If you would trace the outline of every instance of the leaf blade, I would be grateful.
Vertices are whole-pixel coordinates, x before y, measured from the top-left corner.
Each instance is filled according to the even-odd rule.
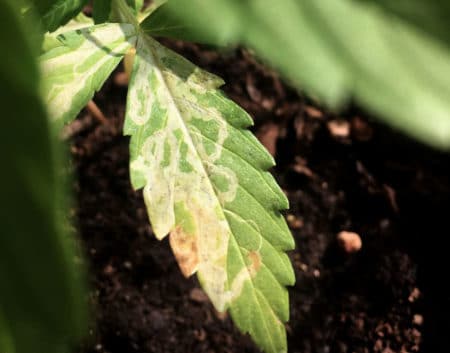
[[[42,93],[48,108],[51,119],[58,125],[69,122],[87,103],[100,88],[133,44],[135,40],[135,31],[133,26],[129,24],[103,24],[68,32],[58,36],[61,44],[40,57],[40,64],[43,75],[43,84]]]
[[[66,32],[77,30],[83,28],[92,26],[94,24],[91,18],[87,17],[82,13],[80,13],[65,25],[60,27],[55,31],[50,33],[48,32],[44,35],[44,39],[42,44],[41,53],[45,53],[61,45],[61,43],[57,36]]]
[[[104,22],[107,22],[110,16],[111,12],[111,1],[109,0],[95,0],[93,3],[93,18],[95,22],[95,24],[100,24]]]
[[[124,134],[131,135],[130,148],[130,170],[132,183],[135,188],[144,188],[144,198],[155,234],[159,239],[170,233],[169,241],[183,273],[188,276],[196,272],[200,282],[217,309],[222,311],[229,307],[234,320],[243,331],[251,334],[254,340],[268,352],[286,351],[286,340],[283,322],[288,318],[288,295],[285,286],[295,282],[293,271],[285,252],[294,246],[293,239],[279,210],[288,207],[287,199],[274,180],[266,170],[274,164],[273,159],[246,129],[253,122],[247,113],[225,97],[217,88],[224,82],[211,74],[206,73],[144,34],[138,38],[137,51],[128,95]],[[252,318],[253,312],[263,321],[256,324]]]
[[[34,4],[40,15],[41,22],[42,28],[46,31],[52,32],[56,30],[60,26],[65,24],[82,10],[85,5],[87,4],[88,0],[46,0],[42,1],[32,0],[33,5]]]
[[[6,352],[22,353],[31,352],[53,353],[64,352],[84,334],[87,313],[84,300],[85,292],[82,266],[75,264],[74,257],[78,256],[69,234],[64,217],[69,208],[63,200],[69,189],[62,186],[60,171],[59,147],[48,123],[39,94],[39,75],[29,34],[35,28],[28,23],[30,29],[21,21],[12,1],[1,1],[0,6],[0,40],[8,49],[8,59],[1,58],[0,79],[7,89],[0,95],[0,104],[5,115],[0,135],[0,162],[7,167],[0,175],[0,191],[2,219],[2,232],[0,239],[0,350]]]
[[[393,2],[384,0],[361,0],[378,6],[388,13],[392,13],[399,18],[407,21],[416,26],[421,30],[424,30],[445,43],[450,44],[450,39],[448,35],[450,31],[450,27],[447,20],[450,15],[450,5],[448,2],[440,0],[433,0],[425,2],[418,0],[401,0]]]
[[[324,0],[282,0],[268,4],[257,0],[246,1],[200,0],[172,0],[166,5],[175,18],[188,28],[195,30],[192,34],[206,33],[210,39],[219,44],[239,42],[254,48],[257,53],[277,68],[300,89],[305,89],[311,94],[320,98],[333,108],[338,109],[353,97],[388,124],[430,145],[445,149],[450,149],[450,104],[448,100],[450,81],[450,50],[446,41],[442,39],[447,27],[444,19],[439,19],[436,29],[432,28],[431,15],[417,16],[417,8],[430,8],[430,14],[437,14],[441,6],[444,13],[448,13],[448,5],[443,7],[436,2],[421,2],[411,16],[402,7],[407,2],[391,5],[398,16],[384,10],[385,1],[357,1],[343,0],[330,3]],[[420,22],[423,26],[409,24],[403,17],[415,23]]]

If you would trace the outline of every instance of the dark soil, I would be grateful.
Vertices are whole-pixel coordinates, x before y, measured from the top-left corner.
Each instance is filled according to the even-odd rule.
[[[449,233],[450,187],[449,180],[450,156],[427,148],[373,121],[353,106],[340,116],[323,110],[312,100],[300,95],[279,80],[277,75],[258,62],[245,50],[235,49],[224,52],[177,42],[166,43],[202,67],[218,74],[226,80],[225,92],[253,115],[255,122],[254,131],[276,157],[278,165],[273,171],[290,200],[291,208],[286,214],[297,244],[296,250],[290,253],[298,283],[290,289],[291,315],[287,328],[290,352],[309,353],[355,352],[360,353],[450,352],[447,336],[450,331],[450,294],[444,289],[448,273],[448,250],[445,244]],[[78,203],[76,214],[81,239],[89,262],[91,286],[90,299],[93,309],[90,336],[78,351],[83,353],[180,352],[259,352],[251,340],[237,331],[227,315],[217,313],[200,290],[195,278],[185,279],[181,274],[166,241],[158,242],[152,235],[141,194],[131,189],[128,173],[128,138],[122,136],[126,87],[121,83],[123,76],[119,69],[94,99],[108,118],[107,124],[99,124],[84,110],[68,130],[77,178],[75,187]],[[358,233],[362,240],[362,250],[349,254],[337,242],[337,234],[344,230]]]

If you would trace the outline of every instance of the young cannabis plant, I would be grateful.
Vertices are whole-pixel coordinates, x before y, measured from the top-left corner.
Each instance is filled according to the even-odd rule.
[[[44,78],[43,94],[54,123],[60,126],[71,121],[99,89],[124,56],[132,50],[136,52],[128,91],[124,133],[130,136],[130,174],[134,189],[143,189],[148,214],[156,237],[160,240],[169,234],[170,244],[183,274],[189,276],[196,273],[201,284],[218,311],[229,310],[236,325],[244,332],[248,332],[259,346],[267,352],[283,352],[287,350],[284,322],[288,320],[289,312],[288,294],[285,286],[293,284],[295,279],[292,267],[285,251],[294,248],[294,242],[280,210],[288,208],[288,201],[268,170],[274,163],[273,159],[247,128],[252,125],[252,119],[244,110],[223,95],[219,88],[224,83],[221,79],[197,67],[179,55],[161,45],[141,28],[138,21],[151,13],[138,14],[143,3],[122,0],[106,1],[95,0],[94,5],[94,19],[111,21],[94,25],[91,19],[80,15],[63,27],[45,37],[40,63]],[[65,1],[79,5],[68,9],[66,15],[80,9],[84,1]],[[59,10],[44,18],[62,17]]]

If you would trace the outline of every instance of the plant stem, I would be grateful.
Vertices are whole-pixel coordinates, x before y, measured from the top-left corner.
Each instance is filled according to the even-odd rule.
[[[93,100],[91,100],[87,103],[86,108],[89,112],[96,120],[102,124],[107,124],[108,122],[108,120],[100,109]]]

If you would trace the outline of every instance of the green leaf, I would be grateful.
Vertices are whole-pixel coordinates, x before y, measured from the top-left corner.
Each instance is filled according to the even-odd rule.
[[[94,21],[96,24],[100,24],[108,21],[111,13],[111,0],[94,0],[93,5],[93,17]]]
[[[147,34],[154,36],[168,37],[208,44],[225,45],[237,41],[237,37],[233,28],[233,22],[235,7],[231,6],[233,4],[217,3],[215,8],[207,6],[203,9],[203,17],[198,19],[201,23],[198,23],[193,14],[190,13],[190,9],[187,9],[188,13],[181,15],[178,11],[180,6],[186,6],[186,3],[178,3],[177,0],[167,0],[162,2],[159,6],[142,21],[141,26],[142,30]],[[217,11],[222,14],[219,24],[209,23],[205,17]],[[212,31],[204,30],[207,26],[214,29]],[[222,27],[221,24],[227,24]]]
[[[60,26],[65,24],[71,19],[79,13],[87,3],[89,0],[32,0],[32,2],[36,7],[38,11],[41,16],[41,23],[44,30],[45,31],[53,32]]]
[[[430,0],[426,1],[418,0],[398,0],[394,1],[386,0],[360,0],[380,6],[383,9],[417,26],[419,30],[425,30],[442,41],[450,45],[450,24],[448,20],[450,17],[450,3],[446,0]]]
[[[268,3],[260,0],[169,0],[168,5],[173,15],[193,33],[220,44],[240,42],[254,48],[257,53],[275,66],[300,89],[306,89],[309,93],[322,99],[332,107],[339,108],[352,97],[376,114],[386,122],[426,143],[443,148],[450,149],[450,52],[447,45],[420,28],[368,2],[343,0],[331,2],[324,0],[281,0]],[[430,2],[420,2],[424,9]]]
[[[144,34],[138,38],[136,56],[128,94],[124,132],[130,136],[131,181],[135,189],[144,188],[144,198],[155,235],[160,239],[170,233],[170,243],[182,271],[187,276],[197,273],[200,282],[217,309],[221,311],[229,308],[236,325],[244,332],[248,332],[266,352],[286,352],[285,322],[289,315],[288,295],[285,285],[293,285],[294,275],[290,262],[284,251],[294,248],[294,241],[279,210],[288,208],[288,201],[267,169],[274,165],[273,159],[256,139],[246,128],[252,124],[250,116],[217,89],[223,83],[221,79],[200,69]]]
[[[134,26],[127,24],[103,24],[65,33],[58,36],[61,45],[40,56],[40,62],[43,75],[43,96],[48,108],[51,119],[59,125],[71,121],[101,87],[105,81],[135,41],[135,31]]]
[[[94,17],[95,23],[101,23],[110,21],[115,22],[135,23],[135,21],[130,21],[130,19],[127,15],[126,17],[121,16],[123,11],[119,10],[119,14],[117,11],[121,6],[121,5],[125,4],[133,17],[137,17],[138,14],[144,5],[144,0],[122,0],[118,1],[104,0],[94,0]],[[122,4],[118,5],[119,1]]]
[[[0,104],[4,117],[0,134],[0,162],[3,167],[0,177],[1,218],[0,251],[0,351],[7,353],[64,353],[84,334],[86,322],[85,290],[82,279],[82,266],[74,264],[76,254],[65,220],[59,213],[68,214],[68,206],[63,200],[69,189],[63,187],[59,154],[61,148],[52,134],[40,99],[38,70],[27,27],[19,19],[17,5],[10,1],[0,1],[0,41],[8,50],[8,55],[3,56],[0,62],[0,81],[5,88],[0,95]],[[28,24],[29,28],[34,29],[33,24]]]
[[[138,13],[142,8],[144,4],[144,1],[142,0],[126,0],[126,1],[128,5],[133,11],[136,16]]]
[[[153,36],[159,36],[199,42],[208,43],[209,40],[206,32],[204,37],[199,33],[195,33],[195,28],[189,27],[187,23],[184,23],[177,18],[166,4],[163,4],[146,17],[141,23],[141,27],[146,34]]]
[[[167,0],[154,0],[149,4],[144,6],[138,14],[138,22],[141,23],[157,9],[161,6],[167,2]]]
[[[12,338],[12,334],[9,329],[8,325],[6,324],[2,314],[2,312],[0,312],[0,352],[15,353],[16,351],[14,345],[13,339]]]

